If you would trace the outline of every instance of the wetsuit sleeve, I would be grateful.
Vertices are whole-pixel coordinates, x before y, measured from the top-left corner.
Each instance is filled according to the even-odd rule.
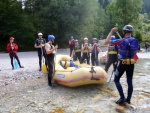
[[[36,44],[38,45],[38,40],[36,40],[35,43]]]
[[[123,40],[124,39],[116,39],[114,40],[110,40],[111,44],[115,45],[119,45]]]
[[[46,42],[46,39],[43,39],[45,45]]]

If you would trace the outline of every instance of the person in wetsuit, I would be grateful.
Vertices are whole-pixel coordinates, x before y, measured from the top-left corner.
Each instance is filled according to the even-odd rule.
[[[69,42],[70,52],[70,56],[72,56],[75,44],[74,38],[75,37],[71,36]]]
[[[91,61],[93,66],[98,66],[99,65],[98,62],[98,54],[100,51],[100,46],[101,45],[97,44],[97,38],[94,38],[92,39],[93,43],[91,49]]]
[[[78,42],[78,40],[75,40],[74,55],[74,61],[79,60],[80,63],[81,60],[81,47]]]
[[[10,37],[9,40],[11,42],[8,43],[6,48],[9,53],[10,59],[11,59],[12,71],[14,68],[13,62],[14,58],[16,59],[20,67],[20,68],[24,68],[24,66],[21,66],[19,58],[17,54],[18,49],[18,45],[15,43],[14,42],[14,37]]]
[[[45,50],[44,52],[44,46],[46,42],[46,41],[43,37],[42,39],[43,34],[42,33],[38,33],[38,39],[36,39],[34,46],[35,49],[36,47],[39,59],[39,71],[43,70],[42,69],[41,67],[42,65],[42,59],[43,55],[46,60]],[[46,66],[47,64],[45,59],[45,61]]]
[[[85,37],[84,40],[84,44],[82,44],[82,49],[81,47],[82,52],[81,63],[82,64],[86,58],[87,61],[87,64],[90,64],[90,50],[91,48],[89,43],[88,42],[88,38]]]
[[[58,47],[57,45],[55,46],[53,45],[55,37],[56,36],[50,35],[48,35],[48,43],[45,44],[45,48],[47,60],[48,70],[48,85],[51,86],[52,86],[52,82],[53,76],[55,69],[54,70],[55,67],[54,62],[55,52]]]
[[[120,57],[119,64],[116,69],[114,81],[117,89],[119,93],[120,97],[121,98],[117,101],[115,102],[118,104],[122,104],[120,103],[127,102],[129,104],[130,104],[133,90],[133,83],[132,83],[134,68],[134,63],[131,62],[133,60],[134,62],[134,57],[136,54],[136,52],[134,52],[128,51],[131,52],[126,55],[124,55],[122,51],[119,48],[118,50]],[[124,37],[123,39],[119,39],[111,40],[111,36],[116,32],[118,31],[118,28],[116,27],[112,28],[106,39],[105,44],[111,44],[118,45],[118,47],[121,46],[124,41],[129,42],[131,40],[136,40],[136,39],[131,37],[131,35],[133,31],[133,27],[130,25],[126,25],[123,27],[123,31]],[[126,71],[127,82],[128,86],[127,98],[125,98],[123,91],[122,84],[121,86],[120,79],[125,71]],[[127,58],[128,59],[130,60],[130,63],[128,64],[124,62]],[[138,51],[138,43],[137,46],[137,50],[135,51]],[[128,46],[124,48],[128,48],[129,45],[125,45]],[[129,47],[132,48],[132,46]]]
[[[107,60],[108,59],[106,64],[105,66],[105,70],[107,73],[108,70],[112,63],[113,65],[113,71],[115,71],[117,66],[118,58],[118,50],[117,46],[114,45],[114,44],[109,44],[108,49],[108,51],[107,56],[108,54],[107,58],[108,56]],[[111,37],[111,40],[115,40],[116,38],[113,34]]]

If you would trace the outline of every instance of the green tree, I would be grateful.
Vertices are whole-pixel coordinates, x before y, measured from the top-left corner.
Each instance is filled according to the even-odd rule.
[[[97,12],[99,8],[98,1],[96,0],[91,1],[87,0],[45,0],[40,4],[38,3],[42,0],[36,0],[32,3],[34,3],[33,7],[35,11],[35,15],[36,15],[39,21],[40,26],[36,29],[40,31],[47,35],[50,34],[54,34],[56,37],[56,41],[60,46],[64,46],[67,45],[68,47],[68,43],[69,37],[72,35],[76,37],[74,38],[80,39],[86,36],[91,38],[93,35],[93,33],[97,27],[95,26],[98,26],[96,22],[98,20],[99,16]],[[98,31],[94,34],[98,35]]]

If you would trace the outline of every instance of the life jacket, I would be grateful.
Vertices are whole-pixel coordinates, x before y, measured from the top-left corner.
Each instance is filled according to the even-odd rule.
[[[50,50],[54,48],[54,45],[48,43],[50,46]],[[46,55],[46,53],[45,46],[44,47],[44,51]],[[50,54],[55,54],[55,49],[54,51]],[[49,55],[48,53],[47,55]]]
[[[95,50],[96,48],[96,53],[99,53],[97,49],[97,47],[100,47],[100,45],[99,45],[96,47],[95,45],[92,51],[91,52],[91,53],[95,54]],[[92,45],[93,47],[93,44]]]
[[[108,54],[117,54],[117,47],[114,45],[109,45],[108,48]]]
[[[81,52],[84,53],[89,53],[90,51],[87,47]],[[83,44],[82,44],[83,46],[85,45]],[[90,46],[90,44],[87,45]]]
[[[137,53],[138,49],[138,44],[139,46],[138,40],[132,37],[126,37],[128,38],[124,38],[122,41],[118,46],[119,53],[121,58],[123,59],[128,58],[133,58],[136,53]]]
[[[78,44],[79,45],[75,45],[74,50],[76,52],[81,52],[81,46]]]
[[[69,41],[69,46],[74,46],[75,44],[75,42],[70,40]]]
[[[42,53],[43,50],[43,54],[45,54],[44,45],[46,42],[47,41],[43,38],[39,39],[38,38],[35,42],[35,45],[36,43],[38,47],[40,44],[43,44],[42,50],[41,52],[41,48],[37,48],[37,51],[40,53]]]
[[[46,42],[47,41],[43,38],[39,39],[38,40],[37,38],[36,43],[38,47],[40,44],[45,44]]]
[[[6,48],[9,53],[16,53],[18,50],[18,45],[14,43],[10,44],[12,43],[8,43]],[[15,49],[12,49],[13,48]]]

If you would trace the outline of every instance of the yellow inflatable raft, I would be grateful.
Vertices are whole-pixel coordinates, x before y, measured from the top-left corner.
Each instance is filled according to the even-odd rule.
[[[57,55],[56,57],[55,68],[54,81],[59,84],[62,85],[70,87],[75,87],[83,85],[92,84],[104,84],[107,80],[107,73],[101,67],[97,66],[92,66],[85,64],[81,64],[77,61],[78,62],[73,62],[69,56],[67,55]]]

